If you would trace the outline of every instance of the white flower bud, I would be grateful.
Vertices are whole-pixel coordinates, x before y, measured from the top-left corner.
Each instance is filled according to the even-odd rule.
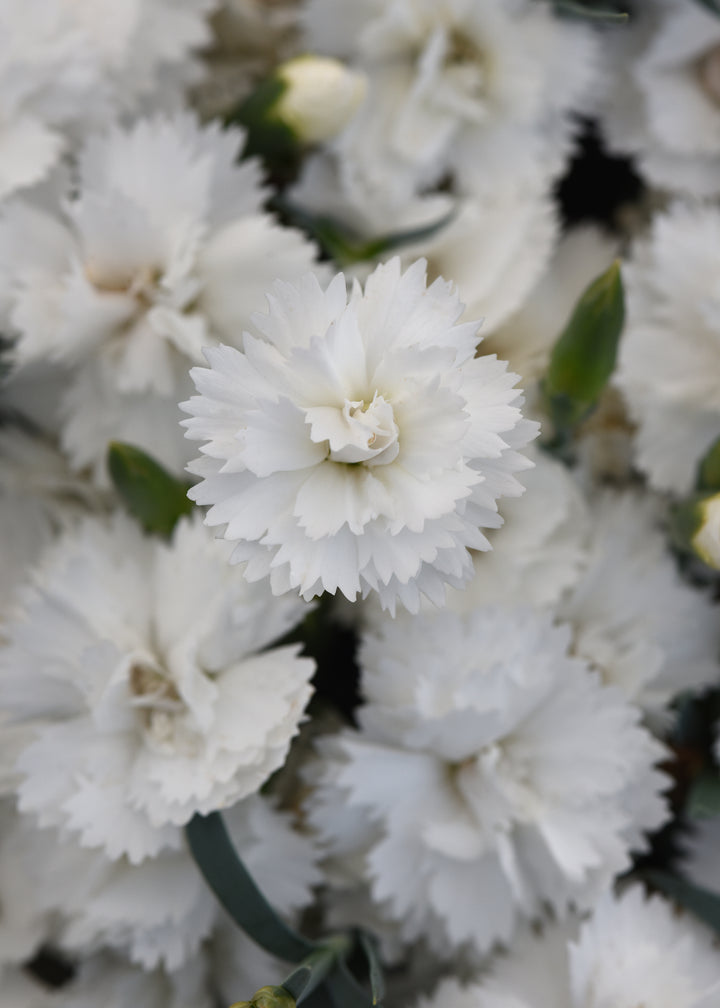
[[[340,61],[330,58],[308,55],[289,60],[278,69],[277,76],[287,85],[275,108],[274,113],[295,132],[300,140],[307,143],[318,143],[328,139],[340,132],[353,116],[365,97],[367,83],[365,75],[351,70]]]
[[[704,562],[715,569],[720,569],[720,493],[699,502],[700,524],[692,539],[693,549]]]

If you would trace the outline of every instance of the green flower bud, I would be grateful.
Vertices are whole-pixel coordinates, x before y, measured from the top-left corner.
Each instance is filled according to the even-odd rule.
[[[296,1002],[284,986],[268,985],[261,988],[253,994],[250,1001],[243,1001],[234,1003],[230,1008],[296,1008]]]

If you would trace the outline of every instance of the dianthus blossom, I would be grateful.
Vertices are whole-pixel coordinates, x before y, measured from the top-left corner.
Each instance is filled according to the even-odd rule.
[[[661,896],[646,897],[637,885],[616,897],[607,892],[598,902],[588,920],[564,926],[549,925],[540,937],[526,933],[509,954],[491,966],[490,976],[466,987],[453,979],[443,980],[433,994],[418,1001],[417,1008],[559,1008],[713,1008],[720,993],[720,955],[709,932],[687,916],[681,919]]]
[[[127,128],[118,125],[91,138],[79,152],[77,192],[11,201],[0,217],[0,323],[15,340],[13,355],[16,364],[52,363],[67,375],[60,405],[60,444],[77,470],[90,465],[101,480],[108,441],[123,440],[140,446],[170,468],[180,471],[190,458],[180,430],[177,402],[190,392],[189,366],[202,361],[202,347],[220,341],[235,343],[253,310],[263,308],[266,289],[274,279],[301,276],[313,264],[314,249],[298,232],[279,226],[262,208],[264,197],[258,162],[235,163],[244,143],[244,132],[200,125],[190,113],[143,118]]]
[[[644,846],[643,832],[661,825],[667,813],[661,793],[667,779],[653,767],[665,751],[638,723],[640,713],[578,659],[568,656],[570,629],[554,625],[551,614],[522,608],[482,609],[463,618],[448,612],[389,620],[364,637],[359,656],[367,702],[358,712],[359,731],[346,730],[323,741],[318,787],[307,810],[334,860],[358,867],[382,916],[393,921],[406,941],[424,937],[442,948],[468,947],[480,953],[511,937],[519,921],[538,916],[546,904],[562,915],[572,906],[588,906],[629,861],[630,850]]]
[[[19,808],[35,815],[40,825],[58,827],[84,846],[102,848],[111,859],[125,855],[136,863],[174,842],[175,827],[184,825],[196,811],[204,814],[254,793],[283,762],[310,695],[314,662],[298,656],[298,646],[267,647],[301,619],[303,604],[292,598],[277,600],[261,587],[251,590],[239,571],[228,566],[225,545],[214,540],[198,519],[179,523],[170,544],[146,538],[130,520],[117,515],[108,523],[89,518],[51,547],[20,596],[21,612],[6,628],[7,645],[0,653],[1,707],[9,720],[29,725],[32,736],[19,755]]]
[[[297,589],[304,598],[339,590],[350,600],[377,590],[383,607],[394,609],[396,601],[417,612],[421,592],[441,602],[445,583],[460,585],[473,573],[469,549],[489,548],[480,528],[498,526],[496,498],[523,492],[513,473],[531,464],[515,451],[534,437],[536,426],[522,419],[515,375],[493,357],[475,358],[477,323],[456,324],[463,307],[449,284],[439,279],[426,288],[424,260],[418,261],[402,275],[396,258],[371,273],[364,290],[356,283],[349,297],[342,273],[324,291],[312,273],[296,285],[278,283],[269,297],[269,313],[253,318],[260,337],[245,332],[242,352],[228,346],[206,351],[210,368],[191,371],[199,394],[182,406],[193,417],[185,421],[188,437],[204,441],[203,456],[189,468],[204,479],[189,492],[198,503],[211,505],[205,522],[225,526],[224,537],[237,543],[232,559],[248,561],[244,573],[251,581],[268,575],[275,594]]]
[[[650,233],[636,243],[631,258],[623,270],[627,296],[627,320],[620,346],[616,381],[625,396],[633,420],[637,423],[636,463],[653,487],[683,495],[692,488],[697,463],[720,433],[720,386],[716,378],[720,370],[720,303],[716,282],[720,250],[720,210],[710,205],[677,202],[655,217]]]

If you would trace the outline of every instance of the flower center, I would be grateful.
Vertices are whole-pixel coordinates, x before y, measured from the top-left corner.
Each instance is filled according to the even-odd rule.
[[[85,275],[94,288],[101,293],[125,294],[137,301],[140,306],[148,307],[153,304],[156,294],[156,287],[161,274],[159,269],[147,266],[130,276],[118,274],[113,276],[96,264],[90,262],[85,265]]]
[[[696,64],[696,70],[702,88],[708,98],[716,105],[720,107],[720,46],[715,46],[698,60]]]
[[[136,709],[143,728],[152,735],[166,735],[172,716],[184,711],[184,704],[173,682],[156,666],[138,661],[131,667],[128,682],[131,697],[130,702],[132,707]]]
[[[330,460],[347,464],[364,463],[372,465],[388,464],[396,458],[399,451],[398,435],[399,431],[394,418],[392,405],[376,392],[371,402],[366,404],[364,400],[346,400],[342,408],[334,407],[315,407],[305,411],[311,428],[311,438],[315,443],[328,442]]]
[[[484,97],[486,85],[485,59],[482,52],[474,42],[467,35],[453,28],[448,35],[444,61],[445,74],[457,90],[472,99],[478,100]]]

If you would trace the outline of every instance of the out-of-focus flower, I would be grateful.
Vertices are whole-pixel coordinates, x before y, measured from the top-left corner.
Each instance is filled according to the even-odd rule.
[[[320,787],[308,804],[308,814],[333,857],[360,865],[380,914],[394,921],[405,941],[424,936],[441,948],[468,946],[480,953],[511,937],[519,920],[538,917],[546,904],[562,915],[572,906],[587,907],[628,863],[630,851],[644,845],[643,833],[663,823],[667,811],[660,793],[668,781],[654,766],[665,751],[638,723],[639,713],[613,688],[604,687],[582,661],[568,656],[570,629],[553,625],[552,614],[520,608],[485,609],[463,618],[444,611],[410,623],[408,616],[389,621],[364,638],[360,658],[367,703],[359,711],[360,732],[346,731],[326,740]]]
[[[590,519],[585,501],[568,469],[541,451],[528,451],[535,467],[523,476],[526,492],[521,497],[502,502],[499,509],[504,522],[501,530],[488,533],[492,551],[474,556],[475,576],[462,591],[448,591],[447,605],[456,612],[469,613],[484,605],[498,604],[543,606],[556,604],[564,592],[576,583],[587,560],[590,529]]]
[[[654,488],[683,494],[691,489],[696,465],[720,432],[720,385],[715,378],[720,371],[720,298],[717,287],[717,272],[720,255],[720,210],[709,205],[677,203],[655,217],[649,236],[637,242],[631,259],[624,268],[627,302],[627,323],[620,346],[618,371],[615,379],[625,396],[633,419],[637,422],[636,462]]]
[[[0,38],[4,39],[0,57],[0,198],[43,180],[72,142],[120,113],[134,112],[157,104],[177,106],[184,86],[199,76],[200,64],[191,57],[210,39],[206,19],[217,0],[127,0],[119,5],[112,0],[29,0],[23,3],[3,0],[0,4]]]
[[[706,687],[718,679],[719,612],[706,595],[683,581],[668,550],[667,537],[660,525],[658,502],[633,491],[620,492],[595,493],[590,512],[592,535],[586,570],[558,607],[558,616],[573,626],[573,650],[600,673],[604,681],[618,686],[627,697],[656,719],[662,720],[673,697],[682,691]]]
[[[476,358],[477,323],[456,323],[463,309],[449,284],[439,279],[426,288],[424,261],[418,261],[402,275],[396,258],[374,270],[363,289],[356,283],[349,298],[342,273],[324,291],[312,273],[296,285],[277,283],[269,300],[269,314],[253,318],[262,338],[245,333],[242,353],[228,346],[206,351],[210,368],[192,370],[199,395],[182,405],[192,418],[185,421],[189,438],[205,441],[204,456],[189,467],[204,479],[190,491],[197,503],[212,505],[205,522],[225,526],[224,538],[238,543],[232,559],[248,561],[244,575],[253,581],[268,575],[275,594],[296,590],[305,598],[339,590],[350,600],[376,590],[384,608],[394,609],[396,601],[416,612],[422,594],[442,602],[445,583],[460,585],[473,573],[469,549],[489,548],[480,528],[500,525],[495,499],[523,492],[513,474],[531,464],[516,451],[535,435],[536,427],[520,416],[522,399],[505,364],[491,357]]]
[[[548,174],[562,164],[570,131],[568,113],[582,106],[595,75],[595,44],[587,27],[555,19],[549,4],[528,0],[513,0],[499,5],[491,0],[449,0],[441,5],[431,0],[362,0],[340,3],[335,0],[311,0],[304,15],[308,48],[349,59],[369,74],[372,83],[364,108],[336,144],[348,173],[355,173],[365,186],[417,192],[465,162],[474,162],[469,177],[487,172],[485,154],[510,131],[521,145],[540,145]],[[516,161],[506,159],[505,172],[516,171]],[[498,167],[491,153],[487,163]]]
[[[177,401],[189,393],[188,367],[202,359],[201,348],[220,339],[235,344],[252,311],[263,308],[265,291],[274,278],[292,278],[308,270],[314,250],[296,231],[282,228],[263,212],[259,168],[255,162],[234,163],[244,138],[241,131],[223,131],[216,125],[200,127],[189,114],[170,118],[156,117],[94,137],[84,148],[79,163],[79,194],[54,211],[25,199],[8,205],[0,221],[0,313],[9,332],[16,335],[15,358],[18,363],[57,362],[70,371],[62,402],[61,442],[75,469],[90,465],[101,477],[108,441],[123,440],[139,445],[172,469],[180,471],[189,457],[178,427]]]
[[[607,91],[602,112],[604,134],[612,150],[636,156],[638,168],[650,183],[670,191],[704,197],[720,195],[720,23],[715,13],[703,9],[702,3],[687,3],[683,0],[658,0],[638,6],[628,24],[606,34]]]
[[[111,859],[126,855],[133,863],[158,853],[196,812],[207,813],[253,793],[283,762],[311,691],[312,660],[299,657],[295,645],[263,650],[302,617],[302,603],[291,598],[276,600],[261,586],[252,591],[240,572],[227,565],[227,552],[197,520],[178,524],[171,544],[145,538],[131,521],[118,516],[109,524],[88,518],[50,549],[20,597],[22,613],[5,628],[8,644],[0,654],[1,705],[9,720],[29,724],[33,737],[19,754],[19,807],[36,815],[40,825],[60,827],[84,846],[102,848]]]
[[[445,979],[431,996],[420,999],[416,1008],[562,1008],[713,1008],[720,992],[720,955],[709,932],[687,916],[680,918],[660,896],[645,897],[640,887],[632,887],[617,898],[609,893],[601,897],[589,919],[566,926],[549,925],[540,938],[526,933],[507,956],[497,960],[488,978],[464,986],[454,979]]]
[[[161,966],[174,971],[197,956],[203,943],[212,942],[212,972],[223,985],[236,978],[249,956],[228,963],[217,954],[217,940],[238,927],[221,908],[184,845],[181,830],[174,828],[164,849],[136,865],[123,856],[111,862],[103,851],[84,848],[55,829],[38,829],[30,816],[20,816],[0,848],[0,889],[3,899],[3,917],[0,926],[3,948],[12,952],[17,962],[33,953],[29,940],[52,942],[67,953],[84,955],[102,948],[112,948],[148,970]],[[223,817],[230,836],[252,876],[279,913],[292,919],[311,902],[313,888],[322,880],[317,867],[318,853],[309,839],[294,829],[291,815],[277,811],[269,800],[256,794],[225,811]],[[230,942],[233,956],[241,942]]]

